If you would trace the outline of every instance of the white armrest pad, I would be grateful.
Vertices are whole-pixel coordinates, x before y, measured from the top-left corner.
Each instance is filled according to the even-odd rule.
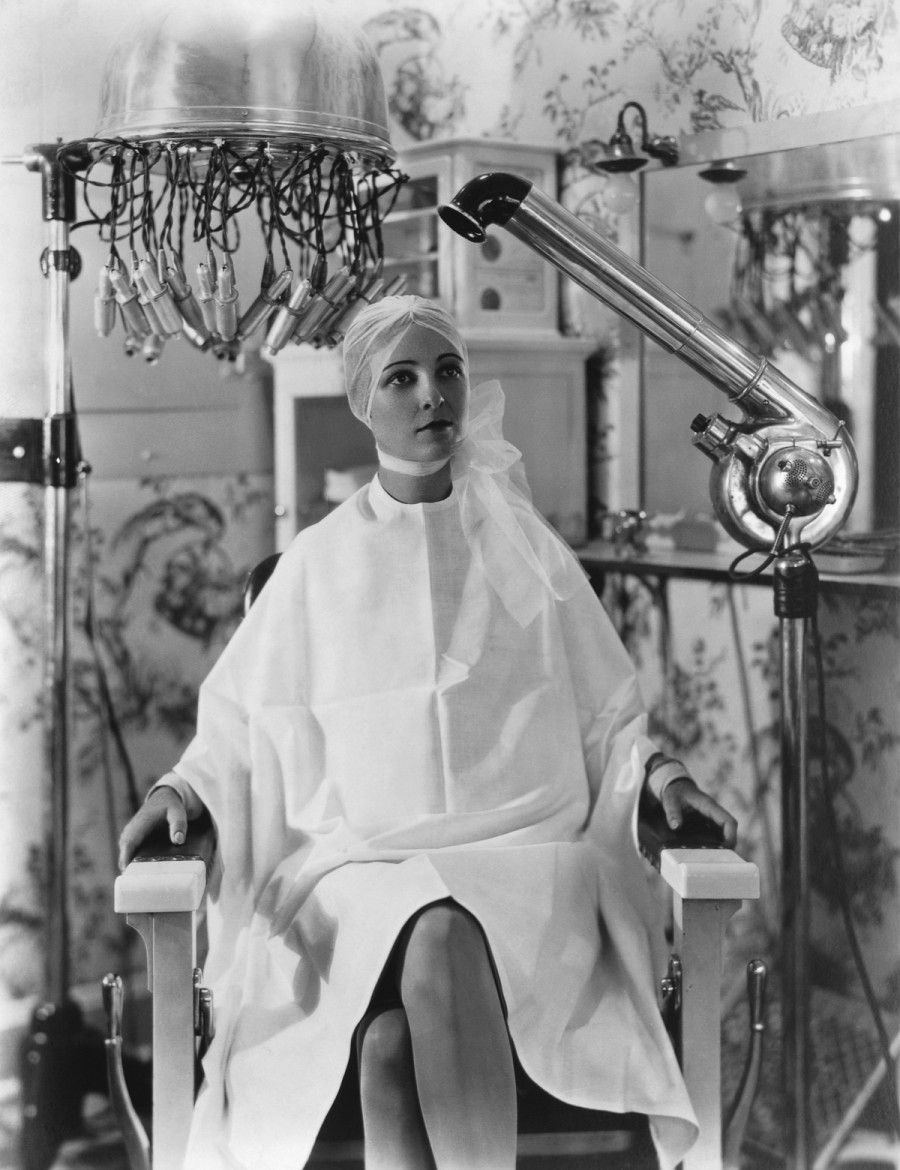
[[[760,894],[759,872],[756,865],[746,861],[733,851],[726,849],[665,849],[661,855],[660,872],[667,884],[684,899],[732,900],[737,899],[757,899]]]
[[[196,911],[200,906],[206,887],[206,868],[202,860],[192,859],[131,862],[115,881],[114,892],[114,910],[124,914],[179,912]]]

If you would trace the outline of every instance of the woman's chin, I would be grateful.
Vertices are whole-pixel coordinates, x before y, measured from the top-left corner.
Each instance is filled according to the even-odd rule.
[[[414,457],[425,461],[451,455],[457,443],[457,433],[456,428],[452,427],[432,432],[417,435],[417,447],[420,453]]]
[[[412,438],[402,444],[395,444],[390,447],[385,446],[381,448],[387,454],[403,460],[423,463],[450,457],[458,446],[458,434],[455,427],[435,432],[419,432]],[[396,449],[402,446],[402,450]]]

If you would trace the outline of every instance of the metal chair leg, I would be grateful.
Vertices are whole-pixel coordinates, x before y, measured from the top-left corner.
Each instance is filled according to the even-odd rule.
[[[110,1100],[121,1129],[131,1170],[151,1170],[149,1139],[133,1105],[125,1079],[122,1050],[122,1020],[124,1004],[124,986],[120,975],[110,973],[102,979],[103,1003],[107,1021],[107,1036],[105,1040],[106,1063]]]
[[[754,959],[747,966],[747,985],[750,1035],[747,1056],[739,1087],[727,1112],[723,1128],[723,1160],[724,1170],[739,1170],[741,1148],[751,1110],[759,1085],[765,1028],[764,1014],[767,967],[763,960]]]

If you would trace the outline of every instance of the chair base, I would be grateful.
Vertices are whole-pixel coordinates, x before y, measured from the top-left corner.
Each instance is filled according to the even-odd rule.
[[[581,1133],[521,1134],[518,1141],[516,1165],[518,1170],[597,1170],[602,1164],[603,1170],[658,1170],[658,1162],[647,1130],[643,1134],[620,1131],[594,1131]],[[362,1143],[358,1141],[346,1142],[319,1142],[304,1170],[364,1170]]]

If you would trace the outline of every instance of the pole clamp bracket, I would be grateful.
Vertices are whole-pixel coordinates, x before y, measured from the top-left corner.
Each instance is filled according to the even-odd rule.
[[[0,419],[0,482],[22,482],[57,488],[74,488],[84,465],[81,457],[76,418],[73,413],[46,416],[38,419],[26,418]]]
[[[70,246],[66,249],[52,250],[48,247],[44,248],[40,256],[40,271],[45,278],[49,276],[51,270],[67,273],[70,279],[74,281],[80,275],[82,268],[82,262],[80,254],[75,248]]]

